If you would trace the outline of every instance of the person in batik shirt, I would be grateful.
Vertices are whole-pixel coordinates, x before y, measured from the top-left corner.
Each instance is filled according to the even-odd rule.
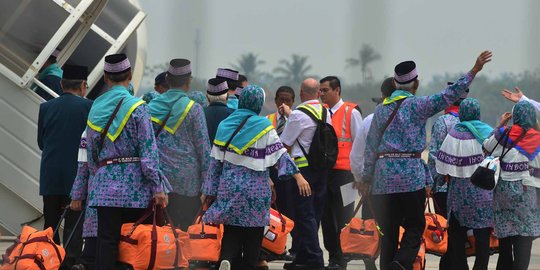
[[[255,269],[258,261],[262,240],[264,227],[269,225],[270,213],[271,192],[269,176],[269,167],[277,166],[279,176],[293,176],[299,184],[300,189],[310,193],[309,185],[299,172],[294,162],[287,153],[270,121],[266,117],[258,116],[264,104],[264,89],[254,85],[248,85],[243,91],[239,100],[239,108],[219,125],[211,153],[212,158],[209,170],[204,182],[202,191],[210,205],[202,220],[208,223],[225,224],[224,233],[220,258],[224,267],[234,260],[232,269]],[[238,129],[243,121],[244,125]]]
[[[501,116],[501,121],[489,139],[484,142],[484,148],[489,151],[493,151],[492,155],[500,158],[504,150],[506,154],[500,159],[501,169],[501,174],[494,191],[493,199],[495,236],[499,239],[499,258],[497,264],[497,270],[510,269],[528,269],[530,259],[533,240],[540,235],[540,215],[538,205],[537,189],[540,185],[534,169],[539,167],[540,137],[540,132],[534,129],[537,123],[534,105],[526,101],[520,101],[514,107],[512,113],[507,112]],[[513,126],[507,128],[506,123],[513,117]],[[533,175],[531,176],[531,166]]]
[[[362,175],[360,190],[365,194],[365,190],[371,185],[371,192],[376,211],[380,213],[376,217],[384,233],[380,262],[381,269],[403,268],[411,269],[421,244],[421,240],[425,225],[424,211],[426,196],[426,191],[430,192],[433,181],[426,164],[421,158],[421,153],[426,147],[426,123],[428,118],[443,110],[459,99],[469,86],[477,73],[482,69],[483,65],[491,60],[492,53],[487,51],[480,55],[471,71],[462,76],[456,83],[448,87],[440,93],[429,96],[421,97],[414,96],[419,84],[416,66],[412,61],[403,62],[396,66],[395,70],[394,83],[397,90],[388,98],[383,101],[383,105],[376,108],[367,139],[364,168]],[[398,238],[400,225],[406,229],[398,251]],[[395,109],[395,117],[390,119]]]
[[[472,229],[475,239],[475,253],[476,257],[473,269],[484,270],[488,268],[490,245],[490,238],[493,225],[493,192],[476,187],[471,183],[470,178],[484,159],[482,144],[491,134],[493,128],[480,121],[480,105],[476,99],[468,98],[461,102],[459,109],[459,118],[460,122],[450,129],[436,156],[436,165],[437,173],[449,176],[448,187],[448,210],[449,214],[448,249],[438,265],[440,270],[468,269],[466,250],[467,231]]]
[[[164,207],[167,203],[167,194],[171,188],[166,178],[159,168],[159,156],[151,123],[149,111],[144,101],[129,94],[127,87],[131,79],[131,68],[128,58],[123,54],[116,54],[105,57],[105,81],[110,89],[95,100],[88,117],[87,140],[87,157],[88,174],[91,178],[87,185],[79,183],[84,177],[77,177],[74,187],[82,187],[72,199],[77,200],[87,199],[88,206],[97,209],[97,242],[96,269],[114,269],[118,256],[118,247],[122,223],[134,222],[141,218],[153,199],[156,204]],[[113,119],[114,111],[118,112]],[[109,119],[114,120],[109,123]]]
[[[172,59],[166,77],[170,89],[160,95],[151,101],[149,106],[160,156],[160,167],[172,186],[173,192],[169,194],[169,202],[168,211],[175,224],[185,231],[193,222],[201,206],[200,196],[201,184],[207,172],[210,159],[210,147],[206,123],[202,107],[197,103],[189,98],[187,94],[190,88],[191,80],[191,68],[190,61],[186,59]]]

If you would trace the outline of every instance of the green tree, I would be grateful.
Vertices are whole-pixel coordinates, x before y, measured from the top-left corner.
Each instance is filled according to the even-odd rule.
[[[276,75],[276,80],[281,83],[291,86],[295,86],[299,84],[303,80],[307,77],[311,77],[307,74],[312,68],[312,66],[307,64],[308,56],[304,56],[293,54],[290,60],[283,59],[278,62],[280,66],[276,67],[273,71]]]
[[[346,63],[347,63],[346,67],[355,67],[360,66],[361,68],[363,82],[367,82],[367,81],[372,79],[371,70],[368,66],[373,62],[381,59],[381,55],[377,52],[375,50],[371,45],[367,44],[363,44],[363,45],[359,52],[359,58],[350,58],[346,59]]]
[[[237,64],[232,64],[232,67],[237,70],[238,70],[246,76],[247,76],[249,80],[250,80],[254,79],[251,77],[256,77],[259,75],[258,68],[261,65],[265,63],[265,61],[260,59],[256,54],[252,53],[249,53],[241,55],[237,62]]]

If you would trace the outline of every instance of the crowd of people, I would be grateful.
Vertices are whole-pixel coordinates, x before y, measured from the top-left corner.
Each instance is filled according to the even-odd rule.
[[[104,80],[108,89],[92,102],[83,98],[87,90],[87,67],[67,65],[60,69],[52,56],[39,78],[61,96],[41,104],[38,125],[38,145],[43,149],[39,193],[43,196],[45,227],[56,227],[66,204],[73,210],[66,217],[64,235],[75,231],[63,268],[68,269],[116,269],[121,225],[139,220],[152,201],[168,210],[175,225],[185,231],[204,208],[203,222],[225,225],[219,265],[221,269],[269,269],[260,252],[265,226],[269,225],[271,203],[295,222],[291,245],[285,257],[284,269],[347,269],[348,259],[341,251],[340,233],[353,216],[355,199],[359,196],[368,198],[362,208],[362,218],[375,218],[383,233],[379,265],[380,269],[411,269],[420,247],[425,226],[425,200],[432,196],[440,214],[448,218],[448,252],[440,259],[440,269],[468,269],[465,246],[468,231],[472,229],[476,242],[476,259],[473,269],[488,269],[489,242],[493,232],[500,242],[497,270],[528,269],[533,239],[540,235],[540,138],[536,116],[540,104],[526,97],[517,87],[515,91],[503,90],[502,95],[516,104],[512,111],[502,115],[499,125],[494,128],[481,121],[479,101],[467,96],[474,78],[492,58],[492,52],[486,51],[479,55],[472,69],[439,93],[429,96],[415,96],[420,83],[414,61],[402,62],[395,66],[394,75],[381,83],[381,96],[372,100],[378,104],[374,113],[364,117],[359,105],[342,99],[342,88],[338,77],[306,78],[295,93],[293,86],[279,86],[274,96],[276,111],[266,116],[260,116],[268,92],[231,68],[218,68],[215,78],[209,79],[206,94],[190,89],[192,77],[191,62],[186,59],[171,59],[168,70],[156,76],[154,90],[140,99],[129,92],[132,75],[129,59],[123,53],[105,57]],[[479,188],[471,183],[470,178],[485,156],[500,157],[501,174],[494,191]],[[337,138],[337,158],[330,168],[310,154],[318,145],[318,129],[331,124]],[[443,111],[433,124],[427,164],[421,157],[427,147],[426,132],[427,120]],[[329,259],[325,264],[318,233],[320,227]],[[82,209],[84,214],[82,229],[75,226],[78,214]],[[366,269],[377,269],[375,261],[364,259]],[[300,104],[292,108],[298,93]],[[400,226],[405,230],[399,242]]]

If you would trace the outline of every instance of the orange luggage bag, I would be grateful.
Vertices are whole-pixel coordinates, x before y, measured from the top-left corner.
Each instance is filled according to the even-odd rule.
[[[444,255],[447,251],[448,240],[447,219],[436,213],[430,208],[429,197],[426,201],[426,207],[428,211],[425,213],[425,217],[426,223],[425,230],[423,236],[425,241],[426,247],[426,252],[435,255],[440,256]],[[435,200],[433,200],[433,203],[436,208],[439,208]]]
[[[353,259],[362,259],[366,258],[374,260],[379,256],[380,250],[380,237],[382,234],[374,218],[365,220],[357,217],[356,216],[364,200],[363,196],[359,203],[356,207],[352,218],[349,224],[348,224],[341,230],[340,238],[342,253],[347,257]],[[373,212],[373,210],[370,206],[370,211]]]
[[[119,246],[119,261],[128,264],[132,266],[134,270],[167,269],[174,269],[178,267],[188,267],[188,262],[184,253],[184,244],[187,238],[187,234],[174,226],[166,210],[154,205],[148,209],[145,215],[136,222],[123,224],[121,230],[121,238]],[[156,226],[156,215],[159,210],[163,211],[169,224],[164,226]],[[153,215],[153,225],[140,224],[151,215]]]
[[[270,208],[270,224],[264,234],[262,242],[262,247],[263,251],[269,252],[275,255],[283,255],[286,251],[286,246],[287,240],[289,233],[293,230],[294,226],[294,222],[290,219],[282,214],[277,210]]]
[[[52,227],[42,231],[40,231],[27,225],[23,227],[21,234],[14,244],[6,250],[6,254],[2,256],[4,261],[0,269],[3,270],[33,270],[37,269],[42,270],[55,270],[59,268],[65,256],[65,250],[60,246],[54,243],[53,238],[53,232]]]
[[[188,227],[188,238],[186,242],[186,256],[190,263],[193,262],[206,262],[213,263],[219,261],[221,249],[221,244],[223,236],[223,225],[209,224],[202,222],[202,217],[205,211],[201,211],[195,221],[194,224]]]

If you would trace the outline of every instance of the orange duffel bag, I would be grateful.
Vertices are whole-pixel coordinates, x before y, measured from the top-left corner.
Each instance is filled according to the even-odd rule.
[[[6,254],[3,257],[4,262],[0,270],[54,270],[59,269],[59,268],[65,256],[65,252],[62,247],[54,243],[53,238],[53,232],[52,227],[42,231],[39,231],[27,225],[23,227],[21,234],[14,244],[6,250]]]
[[[447,220],[440,215],[435,213],[431,208],[428,197],[426,200],[426,208],[429,210],[425,213],[425,217],[426,223],[425,230],[423,236],[425,240],[426,244],[426,252],[433,255],[442,256],[447,252],[448,240]],[[435,200],[433,200],[434,205],[437,209],[438,206]]]
[[[466,255],[469,256],[475,256],[475,250],[476,240],[473,233],[473,230],[468,230],[467,233],[467,242],[465,243],[466,247]],[[494,232],[492,229],[490,236],[490,246],[489,244],[490,250],[490,255],[497,254],[498,252],[499,247],[499,243],[498,239],[494,236]]]
[[[264,234],[262,242],[262,249],[265,251],[270,252],[276,255],[281,255],[286,252],[286,248],[287,238],[290,233],[294,227],[294,222],[290,219],[282,214],[278,211],[272,208],[270,210],[270,224]]]
[[[184,249],[184,244],[187,238],[187,234],[174,226],[166,210],[158,206],[154,205],[136,222],[123,224],[121,230],[121,237],[119,247],[119,254],[118,261],[131,265],[134,270],[171,269],[175,269],[178,267],[188,267],[188,262],[185,256]],[[157,226],[156,221],[157,211],[164,211],[166,219],[169,224],[164,226]],[[147,225],[141,223],[153,214],[153,224]]]
[[[356,217],[357,214],[364,200],[364,195],[358,205],[357,205],[350,223],[343,228],[340,235],[340,239],[342,252],[347,258],[356,259],[363,259],[365,258],[374,260],[379,256],[380,250],[380,237],[382,234],[374,218],[365,220]],[[370,210],[374,215],[373,210],[370,205]]]
[[[223,225],[208,224],[201,221],[205,211],[201,210],[193,225],[189,226],[187,231],[189,236],[186,242],[186,256],[189,262],[218,262],[220,257],[221,248],[221,244],[223,236]]]

